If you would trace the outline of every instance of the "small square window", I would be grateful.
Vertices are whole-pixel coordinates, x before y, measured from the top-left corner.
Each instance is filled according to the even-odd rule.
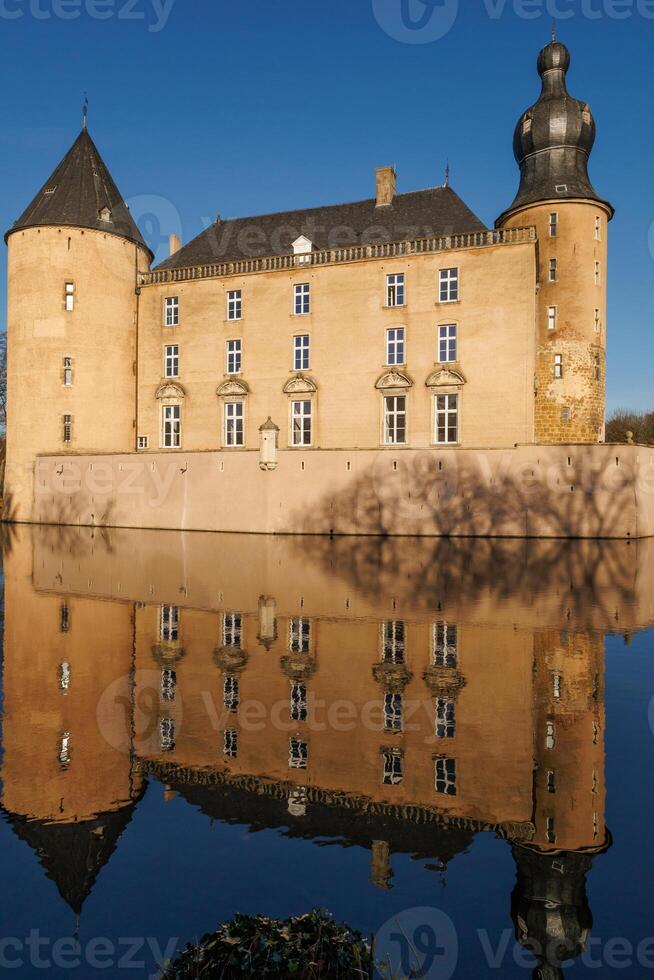
[[[242,317],[242,290],[232,290],[227,292],[227,320],[240,320]]]
[[[390,307],[404,306],[405,302],[405,274],[391,274],[386,276],[386,305]]]
[[[440,270],[439,275],[439,299],[441,303],[458,301],[459,297],[459,271],[457,267],[448,269]]]
[[[176,297],[166,297],[164,301],[164,325],[167,327],[171,327],[179,325],[179,298],[175,296]]]
[[[149,437],[142,435],[138,436],[137,443],[137,448],[140,450],[147,450],[149,447]]]
[[[311,306],[310,303],[310,284],[306,283],[294,285],[294,315],[306,315],[310,313]]]

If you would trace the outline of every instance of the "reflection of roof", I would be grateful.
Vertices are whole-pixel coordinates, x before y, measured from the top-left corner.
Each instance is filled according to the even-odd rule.
[[[137,800],[118,809],[101,814],[93,819],[70,823],[57,823],[34,820],[4,811],[4,816],[18,837],[29,845],[35,852],[48,878],[55,883],[61,896],[76,914],[80,914],[83,905],[92,890],[98,875],[113,853],[121,836],[132,818]]]

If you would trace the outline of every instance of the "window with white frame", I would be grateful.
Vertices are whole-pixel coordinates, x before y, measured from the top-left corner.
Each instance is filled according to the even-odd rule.
[[[435,788],[437,793],[453,796],[457,795],[456,760],[452,758],[439,758],[435,760]]]
[[[160,611],[160,638],[161,642],[166,643],[176,642],[179,638],[179,607],[168,605],[162,605]]]
[[[545,744],[547,749],[554,749],[556,744],[556,735],[554,722],[550,721],[547,721],[546,726],[546,735]]]
[[[60,608],[60,632],[65,633],[69,632],[70,628],[70,608],[67,602],[62,602]]]
[[[162,407],[162,448],[181,448],[181,406],[177,405],[167,405]]]
[[[179,297],[175,296],[164,298],[164,325],[167,327],[171,327],[179,325]]]
[[[68,387],[72,386],[73,380],[73,359],[69,356],[65,356],[63,359],[63,382],[64,386]]]
[[[164,376],[167,378],[177,378],[179,375],[179,345],[166,345],[164,348]]]
[[[176,728],[174,719],[170,717],[166,716],[160,719],[159,733],[160,739],[160,750],[163,752],[170,752],[174,751],[176,743]]]
[[[455,444],[459,442],[459,396],[455,394],[435,395],[434,402],[434,414],[435,444]]]
[[[289,622],[289,651],[292,653],[306,653],[310,651],[311,641],[311,624],[309,619],[302,617],[292,617]]]
[[[308,715],[307,698],[307,689],[305,684],[301,682],[296,682],[291,685],[290,706],[290,716],[292,721],[306,721]]]
[[[399,785],[403,779],[403,755],[401,750],[396,750],[390,749],[383,752],[383,768],[382,783],[385,785]]]
[[[385,693],[383,706],[384,710],[384,730],[387,732],[401,732],[403,728],[403,694],[389,691]]]
[[[59,666],[59,688],[65,693],[70,690],[71,678],[71,670],[69,662],[63,661]]]
[[[72,440],[73,417],[69,414],[63,415],[63,421],[62,440],[64,444],[70,444]]]
[[[406,396],[384,396],[384,444],[389,445],[401,445],[406,443],[406,424],[407,420],[406,401]]]
[[[294,315],[305,315],[310,313],[310,284],[306,283],[294,285]]]
[[[294,769],[303,770],[307,768],[308,760],[308,743],[304,740],[292,736],[289,740],[289,768]]]
[[[242,623],[242,615],[239,613],[225,613],[223,616],[222,635],[223,645],[226,646],[240,649],[241,645]]]
[[[239,703],[239,681],[237,675],[226,675],[224,679],[223,691],[224,705],[227,710],[234,712],[238,709]]]
[[[445,698],[437,698],[435,708],[435,733],[437,738],[453,738],[455,734],[456,723],[455,718],[455,701]]]
[[[548,330],[555,330],[557,327],[558,314],[556,306],[548,306]]]
[[[405,303],[405,274],[391,274],[386,276],[386,305],[389,307],[403,306]]]
[[[555,673],[552,678],[553,696],[554,699],[559,700],[561,697],[562,683],[562,679],[560,673]]]
[[[176,695],[176,684],[177,682],[175,670],[168,668],[163,668],[161,672],[160,697],[163,703],[174,703]]]
[[[225,401],[223,406],[224,420],[224,445],[227,447],[244,447],[244,405],[242,401],[234,402]]]
[[[137,438],[137,446],[138,450],[147,450],[149,447],[149,437],[144,435],[139,435]]]
[[[73,282],[65,282],[65,307],[66,311],[71,312],[74,310],[75,302],[75,286]]]
[[[459,272],[458,268],[440,269],[439,276],[439,299],[441,303],[450,302],[456,302],[459,298]]]
[[[557,281],[558,271],[558,264],[556,258],[549,259],[549,280],[552,284]]]
[[[563,354],[554,354],[554,379],[563,379]]]
[[[291,401],[291,440],[292,446],[298,447],[303,446],[310,446],[312,442],[312,404],[311,400]]]
[[[400,664],[405,664],[406,634],[406,624],[402,621],[385,621],[382,625],[382,661],[387,663]]]
[[[549,214],[549,237],[557,237],[558,233],[558,213],[554,212]]]
[[[229,728],[224,731],[223,740],[223,754],[229,758],[236,758],[238,754],[238,733],[236,729]]]
[[[456,668],[458,664],[458,625],[445,622],[436,622],[433,627],[433,651],[434,665],[437,667],[451,667]]]
[[[241,372],[242,366],[242,343],[241,339],[226,340],[226,374],[237,374]]]
[[[403,327],[387,329],[386,334],[386,363],[390,366],[403,365],[405,362],[405,331]]]
[[[308,370],[310,366],[310,339],[309,335],[298,335],[293,337],[293,368],[297,371]]]
[[[439,338],[438,359],[440,363],[452,363],[457,361],[458,357],[457,328],[457,324],[439,325],[438,332]]]
[[[227,292],[227,320],[240,320],[242,317],[242,291],[240,290],[231,290]]]
[[[71,736],[69,732],[65,732],[61,735],[59,750],[59,762],[62,768],[68,768],[71,761],[71,748],[70,744],[71,740]]]

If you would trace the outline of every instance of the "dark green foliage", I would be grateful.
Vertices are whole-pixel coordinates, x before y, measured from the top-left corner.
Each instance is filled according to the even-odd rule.
[[[299,980],[313,980],[317,978],[340,978],[347,980],[371,977],[371,953],[369,945],[361,934],[336,924],[327,912],[320,910],[282,921],[260,916],[236,915],[233,920],[220,926],[215,933],[205,935],[199,944],[191,944],[162,972],[162,980],[230,980],[247,977],[292,978]]]
[[[606,443],[627,443],[627,431],[633,432],[633,442],[642,445],[654,445],[654,411],[640,413],[630,412],[626,410],[616,410],[608,420],[606,430]]]

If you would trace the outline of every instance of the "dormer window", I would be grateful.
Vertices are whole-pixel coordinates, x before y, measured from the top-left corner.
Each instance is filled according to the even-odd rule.
[[[309,263],[313,248],[313,244],[306,236],[302,235],[293,242],[292,245],[297,264],[302,264]]]
[[[111,222],[111,210],[107,207],[103,207],[99,212],[99,217],[101,221],[106,222]]]

